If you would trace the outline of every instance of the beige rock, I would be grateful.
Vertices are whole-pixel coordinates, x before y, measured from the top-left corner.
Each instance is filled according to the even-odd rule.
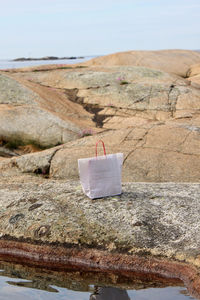
[[[196,88],[199,89],[200,89],[200,75],[198,75],[196,76],[190,77],[189,79],[191,83],[191,86]]]
[[[187,284],[189,279],[198,289],[199,285],[198,275],[200,264],[199,245],[200,237],[197,229],[199,224],[200,140],[200,90],[186,80],[174,75],[170,75],[160,70],[167,70],[183,76],[187,67],[199,60],[199,54],[188,51],[161,51],[151,53],[151,58],[145,58],[146,52],[137,57],[137,64],[152,64],[157,70],[145,67],[123,66],[91,66],[90,68],[19,73],[0,74],[0,134],[10,136],[20,134],[27,139],[34,138],[45,146],[50,139],[53,143],[66,142],[64,145],[38,152],[10,158],[0,158],[0,245],[0,252],[38,260],[43,259],[47,262],[94,264],[93,266],[107,266],[106,259],[111,259],[108,265],[120,268],[122,255],[125,262],[123,266],[151,272],[183,279]],[[77,161],[78,158],[95,156],[95,144],[100,138],[105,142],[107,153],[124,152],[124,160],[122,176],[123,186],[123,195],[95,200],[90,200],[84,195],[80,186]],[[134,62],[133,56],[137,53],[112,55],[111,63],[116,64],[116,56],[121,64],[128,56],[128,64]],[[77,139],[78,133],[86,128],[94,130],[94,135]],[[175,267],[167,271],[165,263],[170,264],[175,260],[183,263],[177,271]],[[15,152],[5,151],[3,139],[0,145],[6,155],[11,156]],[[188,275],[183,274],[183,268],[189,268]],[[100,145],[98,151],[99,155],[103,153]],[[168,258],[161,267],[160,261]],[[101,63],[105,58],[98,58]]]
[[[107,132],[73,141],[61,146],[37,153],[33,153],[6,160],[9,168],[10,164],[15,166],[22,172],[42,173],[54,178],[59,178],[67,180],[75,179],[79,179],[77,159],[81,158],[95,156],[95,144],[100,138],[105,142],[107,153],[124,152],[124,160],[122,178],[124,182],[130,181],[141,182],[139,181],[156,182],[172,182],[199,182],[200,178],[199,174],[200,164],[200,141],[199,137],[200,127],[200,117],[195,118],[177,119],[178,121],[141,123],[137,125],[125,129],[111,130]],[[0,165],[0,169],[5,169],[5,161]],[[99,155],[104,154],[100,146],[98,150]]]
[[[49,169],[51,164],[51,161],[53,157],[60,147],[56,147],[40,152],[27,154],[16,158],[12,158],[11,160],[11,164],[15,167],[16,167],[23,173],[32,173],[41,174],[45,175],[49,173]]]
[[[53,86],[57,89],[65,89],[69,99],[73,102],[79,103],[87,110],[94,114],[93,119],[97,124],[97,126],[106,129],[117,129],[120,121],[124,127],[130,126],[132,121],[134,126],[136,118],[162,121],[171,118],[185,114],[184,110],[188,113],[193,114],[198,108],[200,93],[197,89],[189,86],[189,82],[176,76],[164,72],[143,67],[114,66],[108,67],[97,66],[97,67],[86,68],[80,71],[79,69],[54,71],[49,76],[48,72],[37,72],[37,74],[31,73],[32,80],[46,86]],[[26,73],[23,76],[27,78],[31,75]]]
[[[0,107],[0,136],[8,140],[15,140],[20,142],[18,143],[28,143],[32,142],[40,145],[44,147],[48,147],[71,140],[78,138],[78,136],[80,129],[73,124],[69,122],[65,122],[59,118],[45,110],[31,106],[16,106],[12,107],[8,106]]]
[[[0,74],[0,138],[7,141],[14,140],[18,144],[25,144],[34,143],[44,147],[49,147],[72,140],[79,138],[80,133],[83,128],[88,128],[92,123],[89,113],[85,112],[81,106],[72,103],[66,99],[62,92],[60,96],[58,92],[53,91],[49,88],[45,88],[33,85],[26,81],[17,81],[10,76]]]
[[[195,87],[196,88],[200,89],[200,64],[196,64],[196,65],[191,66],[187,72],[187,76],[189,81],[190,81],[191,86]]]
[[[187,73],[187,77],[192,77],[196,75],[199,75],[200,73],[200,63],[198,64],[193,65],[188,69]]]
[[[82,144],[78,141],[67,144],[60,150],[55,155],[51,163],[50,176],[58,178],[78,179],[77,158],[90,157],[94,156],[95,143],[99,138],[103,139],[108,148],[108,153],[124,152],[123,181],[143,181],[160,182],[167,181],[199,182],[200,178],[199,174],[200,162],[200,153],[198,149],[200,149],[199,127],[190,125],[190,123],[171,123],[166,124],[158,123],[146,124],[137,127],[109,132],[100,136],[84,138]]]
[[[143,66],[164,71],[169,73],[173,73],[185,77],[189,67],[194,64],[200,63],[200,53],[198,52],[187,50],[160,50],[158,51],[135,51],[121,52],[99,57],[98,57],[87,62],[87,66],[92,65],[112,66],[114,65]]]
[[[123,152],[124,156],[123,181],[180,181],[199,182],[199,141],[198,137],[200,125],[200,90],[190,86],[187,80],[171,74],[141,66],[92,66],[88,68],[79,69],[55,70],[48,72],[37,72],[11,73],[6,79],[22,85],[37,95],[37,99],[34,106],[22,104],[15,106],[11,102],[0,105],[3,112],[1,122],[5,124],[2,130],[7,131],[10,125],[4,117],[12,121],[14,129],[18,130],[18,120],[27,127],[31,137],[38,132],[37,139],[44,144],[50,137],[56,143],[74,140],[71,136],[65,136],[66,132],[69,134],[69,123],[72,127],[71,132],[75,132],[78,125],[82,130],[84,135],[88,135],[84,128],[92,129],[95,135],[68,142],[63,146],[46,152],[31,154],[10,160],[22,172],[42,172],[54,178],[73,179],[78,179],[77,158],[94,156],[94,147],[97,140],[102,138],[106,144],[108,153]],[[65,127],[66,122],[68,130],[59,135],[59,128],[54,125],[55,118],[59,118],[59,125]],[[39,115],[43,116],[41,123],[46,130],[42,131],[37,121]],[[31,125],[25,118],[30,110]],[[8,118],[4,111],[11,117]],[[49,128],[46,124],[52,124]]]

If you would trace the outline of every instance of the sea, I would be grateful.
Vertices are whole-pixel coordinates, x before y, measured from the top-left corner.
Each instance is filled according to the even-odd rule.
[[[72,59],[65,59],[47,60],[40,60],[36,61],[32,60],[28,61],[21,61],[5,60],[1,60],[0,58],[0,70],[7,69],[19,68],[28,67],[51,64],[53,65],[56,64],[72,64],[81,63],[89,60],[95,57],[97,57],[97,55],[92,55],[90,56],[86,56],[82,58]]]
[[[5,60],[0,59],[0,70],[5,69],[21,68],[26,67],[36,66],[50,64],[74,64],[84,62],[96,57],[101,56],[99,55],[92,55],[88,56],[84,56],[83,58],[71,59],[66,59],[48,60],[43,60],[33,61],[35,60],[29,61],[21,61]],[[199,52],[200,52],[200,50],[193,50]]]

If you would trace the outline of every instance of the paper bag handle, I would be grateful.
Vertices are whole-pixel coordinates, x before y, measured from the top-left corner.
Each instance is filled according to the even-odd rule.
[[[101,142],[103,147],[104,153],[105,157],[106,156],[106,152],[104,142],[101,140],[99,140],[96,144],[96,158],[97,156],[97,147],[99,142]]]

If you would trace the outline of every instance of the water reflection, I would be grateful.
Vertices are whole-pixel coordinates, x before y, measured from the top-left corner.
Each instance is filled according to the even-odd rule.
[[[99,287],[95,286],[94,293],[90,296],[90,300],[130,300],[130,299],[126,290],[118,289],[120,288],[106,287]]]
[[[57,289],[50,286],[48,285],[50,284],[46,284],[46,286],[44,286],[44,283],[39,281],[21,281],[17,282],[13,281],[5,281],[10,285],[16,286],[20,287],[36,289],[40,290],[44,290],[50,292],[58,292],[58,290]]]
[[[37,299],[48,300],[96,300],[158,300],[156,299],[169,300],[174,299],[179,300],[188,299],[188,295],[183,295],[184,288],[179,288],[184,285],[180,280],[161,277],[151,274],[147,274],[128,272],[102,272],[81,270],[76,267],[69,266],[62,270],[55,270],[16,263],[0,261],[0,300],[11,299],[17,292],[18,296],[15,300]],[[176,296],[172,295],[172,291]]]
[[[177,279],[160,277],[153,274],[148,274],[128,272],[106,272],[88,271],[70,266],[65,268],[64,270],[57,270],[44,268],[37,266],[24,265],[16,263],[0,261],[0,269],[2,269],[0,276],[4,276],[10,278],[17,279],[16,284],[14,279],[11,285],[25,286],[30,288],[48,291],[53,291],[51,286],[55,286],[54,293],[57,286],[60,287],[76,291],[89,292],[93,292],[93,286],[108,286],[126,290],[132,289],[139,290],[154,287],[183,286],[183,282]],[[26,282],[21,281],[18,279],[25,279]]]

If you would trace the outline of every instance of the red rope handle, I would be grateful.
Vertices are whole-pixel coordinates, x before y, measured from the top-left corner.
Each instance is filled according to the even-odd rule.
[[[104,153],[105,157],[106,156],[106,152],[104,142],[101,140],[99,140],[96,144],[96,158],[97,156],[97,147],[99,142],[101,142],[103,147]]]

